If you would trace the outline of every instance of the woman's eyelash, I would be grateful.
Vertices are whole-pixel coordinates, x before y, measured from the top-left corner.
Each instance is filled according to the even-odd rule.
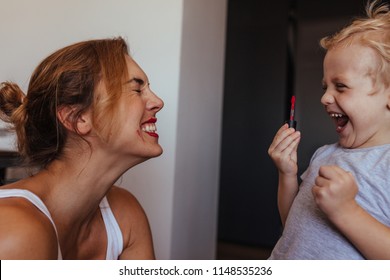
[[[148,83],[136,83],[138,84],[133,86],[135,87],[131,88],[130,89],[130,90],[136,92],[140,94],[150,85],[149,81]]]

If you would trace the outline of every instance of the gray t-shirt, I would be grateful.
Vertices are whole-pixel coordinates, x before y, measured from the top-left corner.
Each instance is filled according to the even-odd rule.
[[[326,217],[316,204],[311,190],[318,173],[319,167],[325,165],[336,165],[353,174],[358,185],[359,191],[356,197],[358,204],[383,224],[390,226],[390,144],[373,147],[357,149],[346,149],[337,144],[322,146],[314,154],[308,168],[301,177],[302,181],[299,190],[288,215],[283,233],[276,245],[269,259],[296,259],[301,260],[310,259],[319,260],[342,259],[364,259],[363,255],[350,243]]]

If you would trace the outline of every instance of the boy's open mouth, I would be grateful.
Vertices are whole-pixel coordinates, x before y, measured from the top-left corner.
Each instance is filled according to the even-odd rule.
[[[330,115],[334,121],[336,125],[337,128],[336,129],[337,132],[341,132],[342,130],[346,125],[349,121],[349,120],[348,116],[344,115],[340,113],[331,113]]]

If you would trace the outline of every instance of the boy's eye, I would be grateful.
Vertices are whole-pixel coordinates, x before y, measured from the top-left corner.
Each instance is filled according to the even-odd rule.
[[[338,83],[336,85],[337,88],[342,88],[346,87],[344,84]]]
[[[348,88],[345,84],[340,83],[336,83],[335,86],[337,91],[342,92],[346,91]]]

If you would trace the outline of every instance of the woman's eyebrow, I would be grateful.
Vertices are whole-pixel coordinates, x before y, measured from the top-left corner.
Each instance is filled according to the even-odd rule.
[[[145,82],[144,80],[140,78],[135,77],[126,82],[129,84],[134,82],[142,86],[143,84],[144,86]]]

